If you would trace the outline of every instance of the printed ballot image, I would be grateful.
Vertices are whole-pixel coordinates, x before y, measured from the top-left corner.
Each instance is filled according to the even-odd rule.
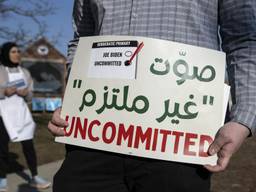
[[[224,84],[225,66],[225,53],[214,50],[168,41],[150,38],[129,36],[96,36],[80,38],[66,89],[60,116],[68,122],[69,126],[65,128],[66,136],[54,139],[58,142],[117,153],[164,160],[198,164],[216,164],[217,156],[208,156],[207,150],[219,128],[223,125],[225,112],[228,100],[229,87]]]
[[[136,50],[138,45],[138,41],[106,41],[104,42],[99,42],[93,43],[91,53],[88,74],[88,78],[104,78],[135,79],[136,73],[136,67],[137,55],[134,54]],[[135,57],[129,62],[133,54]]]

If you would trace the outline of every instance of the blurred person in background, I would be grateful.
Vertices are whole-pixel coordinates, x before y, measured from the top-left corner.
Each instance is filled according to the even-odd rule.
[[[52,184],[38,175],[36,154],[33,141],[35,126],[32,116],[25,101],[31,100],[32,96],[33,84],[31,76],[28,70],[20,66],[20,51],[17,45],[12,42],[2,44],[0,56],[0,100],[0,192],[7,191],[7,181],[6,177],[8,168],[8,151],[9,153],[8,145],[9,141],[17,142],[21,141],[23,152],[32,176],[29,182],[30,186],[42,189],[47,188]]]

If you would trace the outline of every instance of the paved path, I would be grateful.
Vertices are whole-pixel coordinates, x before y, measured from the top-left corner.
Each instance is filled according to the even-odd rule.
[[[51,187],[47,189],[43,190],[38,190],[29,186],[28,184],[29,172],[28,170],[23,171],[25,172],[19,173],[13,173],[8,175],[8,192],[52,192],[52,188]],[[62,162],[63,161],[59,161],[51,163],[43,165],[42,165],[38,167],[39,175],[48,180],[52,182],[53,177],[59,168]]]

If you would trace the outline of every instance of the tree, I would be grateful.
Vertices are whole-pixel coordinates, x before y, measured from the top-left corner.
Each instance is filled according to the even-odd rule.
[[[36,29],[31,30],[31,28],[24,26],[24,23],[20,22],[15,26],[11,26],[7,24],[2,24],[7,22],[0,22],[0,38],[6,41],[14,41],[22,45],[26,45],[30,43],[39,37],[45,35],[47,31],[47,26],[43,19],[45,16],[54,14],[54,11],[57,9],[52,5],[51,5],[49,0],[24,0],[20,1],[10,0],[0,0],[0,20],[4,20],[9,21],[12,19],[17,19],[17,21],[26,18],[36,26]]]

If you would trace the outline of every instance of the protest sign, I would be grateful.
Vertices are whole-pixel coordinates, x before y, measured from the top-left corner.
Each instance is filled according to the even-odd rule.
[[[228,99],[223,100],[224,96],[224,86],[225,54],[221,52],[204,48],[168,41],[142,37],[126,36],[95,36],[80,38],[65,93],[61,114],[62,118],[69,122],[69,126],[65,128],[67,135],[63,137],[57,137],[56,141],[74,145],[131,155],[166,160],[199,164],[215,164],[217,156],[207,156],[207,150],[217,131],[223,123],[224,110]]]

